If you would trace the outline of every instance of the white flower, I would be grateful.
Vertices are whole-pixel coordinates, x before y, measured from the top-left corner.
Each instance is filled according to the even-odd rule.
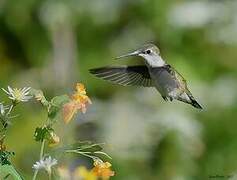
[[[7,97],[17,103],[22,102],[26,102],[33,97],[29,95],[31,87],[30,89],[30,87],[18,88],[12,88],[9,86],[8,85],[8,90],[5,90],[3,87],[2,90],[9,96]]]
[[[3,115],[5,114],[5,109],[2,103],[0,103],[0,114]]]
[[[51,173],[51,167],[57,164],[57,160],[53,158],[50,156],[48,157],[47,157],[38,161],[34,164],[32,168],[36,170],[44,169],[49,173]]]
[[[10,109],[9,108],[8,106],[4,106],[1,102],[0,104],[0,115],[4,116],[6,114],[6,110]]]

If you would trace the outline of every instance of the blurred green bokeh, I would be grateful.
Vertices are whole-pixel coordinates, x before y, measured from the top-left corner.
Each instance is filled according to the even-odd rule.
[[[97,142],[107,142],[106,149],[113,158],[112,163],[117,175],[111,179],[132,180],[191,180],[201,180],[210,178],[216,175],[234,177],[237,172],[237,64],[237,1],[205,1],[175,0],[171,1],[151,0],[69,0],[65,1],[57,0],[0,0],[0,86],[4,88],[8,85],[20,87],[29,86],[43,89],[48,97],[62,93],[70,93],[75,82],[81,82],[86,85],[87,91],[93,102],[86,114],[78,116],[77,120],[66,126],[61,121],[58,125],[59,136],[64,137],[62,143],[74,142],[72,140],[93,140]],[[137,48],[147,42],[152,42],[158,45],[165,60],[176,68],[187,79],[190,88],[194,95],[204,107],[204,111],[198,111],[190,106],[177,102],[165,103],[156,90],[137,87],[124,87],[113,85],[95,78],[88,73],[88,69],[101,66],[127,64],[138,64],[143,62],[138,58],[121,61],[113,60],[116,56]],[[18,170],[29,180],[32,175],[32,165],[37,159],[39,152],[39,144],[35,143],[33,139],[34,128],[41,125],[45,117],[44,112],[38,104],[28,104],[18,109],[19,116],[13,123],[6,140],[8,149],[16,151],[16,155],[13,160]],[[81,161],[76,157],[63,158],[72,169]],[[5,99],[1,96],[0,102]]]

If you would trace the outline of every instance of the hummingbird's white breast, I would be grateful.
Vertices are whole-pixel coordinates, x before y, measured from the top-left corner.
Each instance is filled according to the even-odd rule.
[[[148,65],[152,67],[161,67],[167,64],[165,62],[160,55],[152,54],[153,55],[145,54],[140,54],[140,56],[142,56],[145,60],[147,64]]]

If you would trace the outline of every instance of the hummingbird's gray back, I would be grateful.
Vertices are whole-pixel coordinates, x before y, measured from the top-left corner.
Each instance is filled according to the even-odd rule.
[[[152,79],[155,86],[161,94],[163,96],[168,96],[166,95],[175,89],[179,88],[179,84],[178,83],[174,77],[174,76],[169,70],[170,65],[167,65],[163,67],[153,67],[149,68],[149,71]]]

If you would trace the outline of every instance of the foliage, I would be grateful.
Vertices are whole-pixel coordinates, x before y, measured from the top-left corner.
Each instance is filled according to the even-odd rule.
[[[0,178],[4,180],[7,179],[21,180],[23,179],[15,169],[12,165],[6,164],[5,165],[1,165],[0,168]]]
[[[49,140],[51,136],[51,133],[54,131],[53,128],[49,127],[37,127],[35,131],[34,137],[36,141],[41,141],[41,142],[45,139]]]
[[[9,158],[14,155],[16,154],[14,152],[10,152],[5,150],[0,150],[0,164],[3,165],[11,165]]]
[[[48,142],[48,147],[56,146],[60,143],[60,138],[55,133],[54,126],[57,122],[59,113],[63,109],[69,104],[73,103],[76,107],[72,115],[70,111],[64,111],[63,118],[68,117],[66,113],[70,113],[70,118],[65,121],[66,124],[71,120],[78,110],[81,110],[84,114],[86,111],[87,105],[92,103],[91,102],[85,91],[84,85],[78,83],[76,86],[76,90],[71,98],[67,95],[56,96],[49,100],[45,97],[43,91],[29,88],[16,89],[18,88],[12,88],[8,86],[8,90],[2,89],[8,96],[11,101],[11,105],[6,105],[0,104],[1,112],[2,131],[2,135],[0,143],[0,178],[6,179],[11,176],[15,179],[21,179],[21,176],[17,172],[14,167],[11,163],[9,158],[15,154],[6,150],[5,141],[4,141],[8,128],[8,124],[10,124],[11,117],[10,115],[15,107],[19,104],[23,102],[28,102],[32,98],[37,99],[47,111],[47,118],[41,127],[36,127],[35,131],[34,136],[35,141],[41,143],[40,154],[40,159],[33,165],[33,169],[35,170],[33,178],[35,180],[37,176],[39,170],[44,169],[48,174],[50,180],[52,175],[53,166],[57,165],[58,160],[51,157],[49,153],[45,154],[45,143]],[[84,142],[79,142],[72,145],[66,146],[63,152],[70,153],[76,153],[81,155],[87,157],[91,158],[94,162],[100,162],[100,167],[97,163],[97,171],[100,172],[100,170],[108,172],[112,173],[106,173],[106,178],[114,175],[110,169],[111,165],[104,167],[103,162],[98,155],[103,155],[109,158],[111,157],[106,154],[102,150],[101,144],[95,144],[91,142],[88,141]],[[94,173],[96,178],[105,176],[103,173]]]
[[[79,154],[92,158],[93,160],[97,160],[98,158],[97,156],[101,155],[107,158],[112,159],[109,155],[102,151],[103,149],[101,145],[103,144],[95,144],[89,141],[81,141],[83,142],[78,142],[72,145],[65,150],[66,153],[75,153]]]

